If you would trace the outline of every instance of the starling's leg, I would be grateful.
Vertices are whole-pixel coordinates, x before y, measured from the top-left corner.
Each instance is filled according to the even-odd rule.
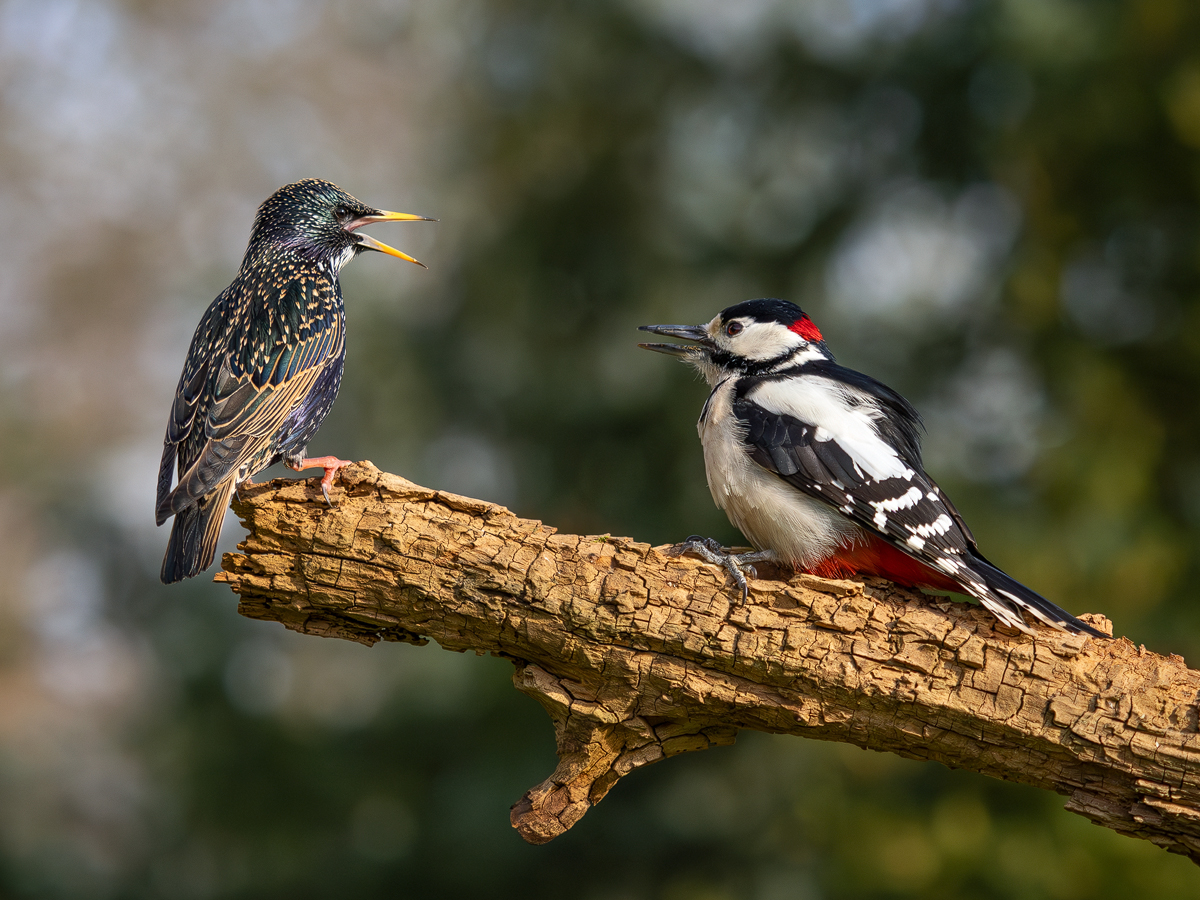
[[[329,492],[334,476],[339,469],[352,464],[352,461],[342,460],[333,456],[324,456],[326,457],[293,459],[285,460],[285,465],[296,471],[317,467],[325,469],[320,485],[328,506],[332,506],[330,499]]]
[[[679,555],[689,552],[699,556],[709,563],[723,567],[731,576],[740,590],[742,601],[748,600],[749,588],[745,573],[757,578],[757,572],[752,563],[763,561],[775,561],[774,551],[758,551],[742,554],[725,553],[719,541],[697,535],[692,535],[680,545],[673,555]]]
[[[240,490],[242,486],[253,486],[253,482],[250,476],[247,476],[236,483],[234,488],[235,494],[238,500],[241,500]]]

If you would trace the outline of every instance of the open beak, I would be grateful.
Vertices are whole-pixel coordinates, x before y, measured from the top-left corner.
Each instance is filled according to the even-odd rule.
[[[698,325],[687,326],[675,325],[646,325],[638,327],[641,330],[656,334],[680,338],[684,340],[696,342],[696,344],[638,343],[638,347],[682,358],[712,347],[712,342],[704,326]]]
[[[438,221],[432,218],[418,215],[385,211],[381,210],[369,215],[361,216],[351,221],[344,226],[345,232],[352,232],[363,226],[380,222],[409,221]],[[416,264],[425,267],[423,263],[408,255],[365,234],[356,234],[360,246],[369,249],[375,250]]]

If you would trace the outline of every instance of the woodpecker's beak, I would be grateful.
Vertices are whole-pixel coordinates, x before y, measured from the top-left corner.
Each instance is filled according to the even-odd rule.
[[[381,210],[369,215],[361,216],[347,223],[344,227],[345,232],[353,232],[360,227],[379,222],[404,221],[438,221],[431,218],[418,215],[385,211]],[[420,261],[365,234],[357,234],[358,243],[360,247],[374,250],[408,261],[426,268]]]
[[[639,327],[639,330],[695,342],[695,344],[639,343],[638,347],[678,357],[687,357],[712,347],[712,341],[703,325],[688,326],[674,325],[646,325]]]

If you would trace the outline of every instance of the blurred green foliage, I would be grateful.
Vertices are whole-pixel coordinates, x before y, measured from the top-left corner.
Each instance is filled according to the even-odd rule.
[[[928,413],[927,461],[997,563],[1073,612],[1102,611],[1137,643],[1200,660],[1200,608],[1193,600],[1200,532],[1200,9],[1188,0],[825,0],[731,4],[666,0],[476,0],[423,25],[431,5],[354,4],[342,19],[317,3],[247,4],[281,42],[262,93],[267,107],[305,102],[331,122],[346,98],[292,72],[288,39],[373,72],[368,115],[337,134],[347,158],[371,143],[372,123],[408,115],[403,86],[423,76],[407,54],[419,42],[458,41],[454,70],[434,92],[434,145],[418,209],[372,170],[370,193],[340,173],[299,170],[284,144],[271,145],[270,185],[310,175],[334,178],[367,202],[441,216],[446,237],[397,303],[394,271],[373,258],[345,270],[350,352],[342,395],[312,449],[373,462],[426,484],[491,498],[570,532],[627,534],[660,544],[697,532],[738,540],[707,494],[694,422],[705,392],[686,369],[635,348],[639,323],[705,321],[723,307],[754,296],[787,296],[811,312],[842,361],[888,381]],[[507,824],[508,806],[553,768],[552,730],[539,709],[509,685],[509,663],[409,647],[328,645],[236,618],[232,596],[202,579],[169,591],[154,581],[160,547],[110,523],[95,472],[75,470],[87,441],[120,443],[102,424],[61,426],[37,418],[36,391],[13,375],[0,392],[0,449],[29,479],[6,495],[36,508],[38,541],[76,549],[35,571],[72,573],[64,597],[96,581],[88,628],[117,630],[150,678],[126,712],[99,710],[116,752],[75,757],[70,726],[45,765],[12,741],[0,749],[0,894],[16,897],[210,898],[450,896],[624,898],[1086,898],[1196,895],[1195,866],[1063,812],[1061,798],[930,765],[788,738],[743,734],[735,747],[672,760],[631,776],[567,835],[544,847],[525,846]],[[153,300],[187,327],[149,335],[181,360],[188,330],[231,273],[210,265],[155,285],[180,301]],[[127,293],[104,286],[86,260],[55,270],[46,306],[89,295],[82,318],[93,337],[120,316]],[[200,4],[113,4],[127,28],[200,21]],[[100,259],[140,271],[126,234],[98,219]],[[320,43],[283,27],[320,9],[333,20]],[[43,638],[0,642],[5,665],[31,660]],[[254,198],[228,220],[230,246],[244,239]],[[233,40],[206,50],[214,65],[241,66]],[[3,709],[36,719],[8,690]],[[14,536],[3,553],[35,558]],[[31,7],[7,3],[10,27]],[[65,358],[81,352],[53,332]]]

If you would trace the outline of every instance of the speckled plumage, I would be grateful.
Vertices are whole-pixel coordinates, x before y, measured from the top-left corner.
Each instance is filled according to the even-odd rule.
[[[306,447],[328,413],[340,388],[345,354],[345,316],[338,275],[342,266],[364,249],[375,249],[416,262],[409,257],[353,230],[364,223],[424,218],[374,210],[328,182],[310,179],[283,187],[260,206],[243,263],[232,283],[210,305],[193,336],[170,414],[158,480],[156,518],[158,525],[175,516],[160,578],[167,584],[194,575],[211,565],[226,506],[236,485],[279,460],[302,469]],[[178,471],[178,484],[172,489],[172,471]]]

